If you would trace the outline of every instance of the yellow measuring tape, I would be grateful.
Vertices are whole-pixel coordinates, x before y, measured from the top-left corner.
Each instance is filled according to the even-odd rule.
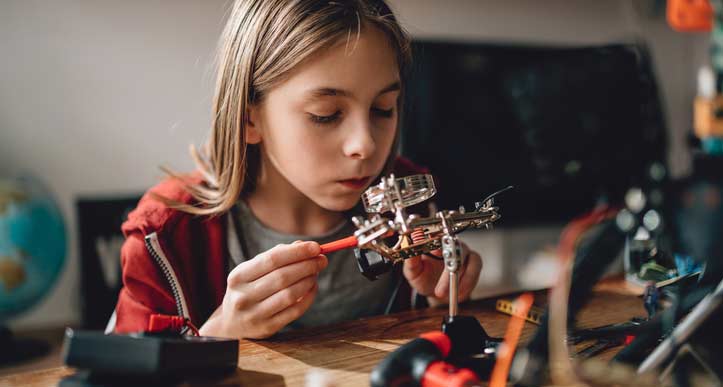
[[[500,312],[505,314],[512,315],[516,314],[516,309],[512,300],[504,299],[499,299],[496,303],[496,310]],[[525,317],[526,321],[539,325],[541,324],[541,319],[544,313],[544,309],[536,306],[532,306],[529,311]]]

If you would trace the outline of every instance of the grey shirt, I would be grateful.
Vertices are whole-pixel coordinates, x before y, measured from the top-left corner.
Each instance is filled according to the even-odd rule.
[[[391,273],[382,276],[375,281],[370,281],[361,275],[352,248],[327,254],[329,265],[318,276],[318,293],[311,307],[298,319],[289,326],[293,328],[297,328],[324,325],[367,316],[383,314],[388,304],[397,281]],[[348,219],[324,235],[314,236],[297,235],[281,233],[262,224],[243,201],[239,201],[238,211],[230,211],[228,219],[228,244],[230,255],[229,269],[279,244],[287,244],[297,240],[314,240],[321,244],[349,236],[355,231],[355,227]],[[231,216],[238,216],[240,236],[245,248],[240,245],[237,231]],[[250,257],[244,257],[244,250]]]

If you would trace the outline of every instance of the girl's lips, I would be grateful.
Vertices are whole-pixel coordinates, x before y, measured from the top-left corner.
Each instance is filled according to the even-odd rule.
[[[340,183],[346,187],[357,190],[362,188],[365,186],[369,179],[369,177],[362,177],[364,178],[359,178],[342,180],[338,181]]]

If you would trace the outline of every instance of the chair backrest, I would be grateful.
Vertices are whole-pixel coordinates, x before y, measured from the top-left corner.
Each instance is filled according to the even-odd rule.
[[[101,329],[108,324],[108,316],[114,312],[121,285],[120,250],[124,240],[120,227],[127,217],[127,213],[135,207],[140,196],[124,197],[87,197],[79,198],[76,203],[80,243],[81,307],[83,327],[90,329]]]

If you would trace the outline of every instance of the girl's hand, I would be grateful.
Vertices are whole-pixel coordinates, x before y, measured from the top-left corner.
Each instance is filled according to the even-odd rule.
[[[407,259],[404,262],[403,271],[404,275],[412,287],[420,294],[429,297],[438,302],[448,302],[449,292],[449,273],[444,267],[443,260],[438,260],[428,256],[424,255]],[[463,260],[463,265],[458,271],[458,278],[459,302],[467,299],[477,283],[482,267],[482,261],[479,254],[469,249],[467,245],[460,241]],[[436,250],[431,253],[440,256],[442,251]]]
[[[320,255],[320,245],[315,242],[295,242],[287,245],[281,244],[235,267],[228,276],[226,292],[222,303],[200,330],[202,335],[207,335],[238,338],[267,338],[298,318],[310,307],[317,292],[317,274],[329,264],[325,255]]]

